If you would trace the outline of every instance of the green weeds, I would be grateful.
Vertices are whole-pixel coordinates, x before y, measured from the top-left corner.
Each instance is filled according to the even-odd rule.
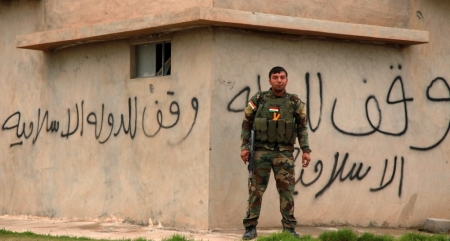
[[[278,232],[268,235],[261,236],[253,241],[450,241],[450,235],[438,234],[407,233],[399,237],[395,237],[388,235],[377,235],[370,233],[365,233],[359,236],[355,232],[350,229],[343,229],[336,231],[327,231],[315,238],[310,235],[303,235],[299,238],[295,238],[286,232]],[[26,232],[16,232],[0,229],[0,241],[111,241],[106,239],[95,239],[84,237],[56,236],[44,235],[36,234],[28,231]],[[164,241],[195,241],[193,237],[189,237],[182,235],[176,234],[161,240]],[[120,239],[115,241],[153,241],[150,239],[138,238],[136,239]]]
[[[272,235],[258,237],[256,240],[259,241],[299,241],[297,240],[306,241],[314,241],[318,239],[315,239],[309,235],[305,235],[298,238],[293,237],[292,235],[286,232],[278,232],[271,234]]]
[[[287,233],[280,232],[265,236],[258,237],[255,241],[321,241],[450,241],[450,235],[436,234],[407,233],[399,237],[395,237],[388,235],[377,235],[370,233],[365,233],[359,236],[351,229],[342,229],[337,231],[327,231],[323,233],[317,238],[312,237],[309,235],[303,235],[299,238],[295,238]]]
[[[194,241],[194,239],[190,237],[185,237],[187,236],[175,234],[168,238],[162,239],[162,241]]]

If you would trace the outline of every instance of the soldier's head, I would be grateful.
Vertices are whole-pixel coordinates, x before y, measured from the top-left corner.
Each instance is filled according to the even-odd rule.
[[[269,73],[269,82],[272,88],[272,92],[276,95],[280,95],[284,94],[286,86],[288,82],[288,73],[283,67],[277,66],[271,69]]]
[[[282,67],[278,66],[275,67],[274,67],[270,70],[269,75],[269,79],[270,79],[272,74],[277,73],[279,73],[284,72],[287,79],[288,75],[287,71]]]

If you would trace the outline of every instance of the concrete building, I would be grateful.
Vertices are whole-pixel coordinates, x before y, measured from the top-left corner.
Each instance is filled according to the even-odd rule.
[[[2,91],[0,106],[0,187],[0,214],[27,215],[86,220],[116,219],[145,224],[152,222],[166,227],[206,229],[240,227],[245,214],[247,194],[247,170],[240,158],[240,131],[244,108],[250,95],[269,88],[267,73],[271,67],[281,65],[289,71],[288,91],[297,94],[307,103],[312,161],[309,168],[296,167],[296,216],[300,225],[349,225],[387,227],[418,227],[427,218],[450,218],[450,155],[448,134],[450,127],[450,2],[443,0],[364,0],[314,1],[158,0],[1,0],[0,5],[0,84]],[[264,199],[260,227],[281,227],[277,196],[273,179]]]

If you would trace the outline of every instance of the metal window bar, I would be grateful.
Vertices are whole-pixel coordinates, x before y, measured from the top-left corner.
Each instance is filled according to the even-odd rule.
[[[161,69],[156,73],[156,76],[161,76],[159,75],[165,76],[167,75],[169,70],[170,70],[171,64],[171,55],[165,62],[164,60],[169,51],[166,48],[166,44],[169,43],[170,45],[170,42],[164,42],[160,44],[162,45],[161,65]]]

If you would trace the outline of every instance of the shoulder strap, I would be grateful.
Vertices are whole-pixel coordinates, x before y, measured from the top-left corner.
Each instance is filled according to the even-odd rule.
[[[268,91],[261,91],[260,94],[257,99],[256,108],[256,112],[255,117],[257,118],[261,116],[261,110],[265,103],[265,99],[267,92]]]
[[[261,91],[259,97],[257,99],[257,108],[261,102],[262,105],[263,104],[265,103],[265,99],[267,92],[268,91]]]

